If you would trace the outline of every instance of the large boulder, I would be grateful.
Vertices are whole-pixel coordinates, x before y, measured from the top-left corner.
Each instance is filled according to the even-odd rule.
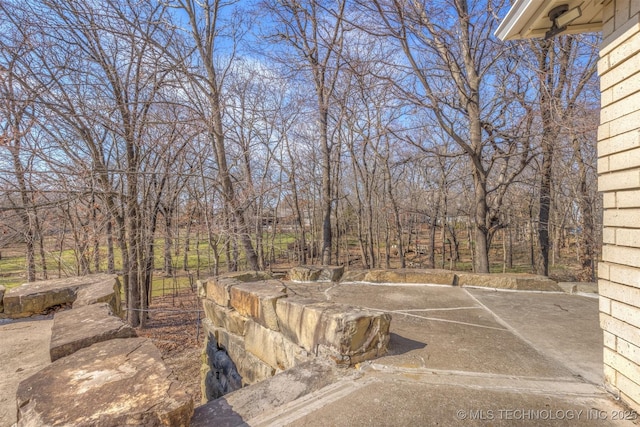
[[[193,412],[193,400],[179,386],[162,360],[160,353],[150,340],[141,338],[127,338],[98,343],[60,359],[20,383],[17,393],[18,426],[44,426],[51,425],[96,426],[133,425],[156,426],[188,426]]]
[[[206,295],[206,299],[210,300],[223,307],[230,307],[230,290],[232,286],[240,283],[242,283],[234,279],[228,278],[210,278],[206,281],[204,294]]]
[[[214,277],[210,277],[203,281],[197,281],[198,296],[201,298],[207,298],[219,305],[225,307],[229,306],[230,297],[229,293],[232,286],[239,283],[246,283],[272,279],[271,274],[267,272],[253,271],[247,271],[243,272],[235,272],[227,273]]]
[[[89,347],[93,344],[117,338],[131,338],[136,336],[135,330],[130,326],[114,315],[108,303],[98,303],[56,313],[54,317],[54,322],[52,328],[50,346],[50,356],[52,362],[58,359],[69,355],[83,348]]]
[[[119,312],[119,292],[120,286],[116,275],[98,274],[85,276],[49,280],[26,283],[20,286],[6,291],[3,299],[4,303],[4,312],[7,317],[14,318],[20,318],[42,313],[52,307],[73,303],[77,299],[79,290],[88,287],[92,287],[91,291],[84,292],[79,305],[85,305],[93,301],[107,301],[111,303],[115,312]]]
[[[123,315],[121,299],[121,285],[117,276],[105,275],[104,279],[79,288],[74,302],[72,308],[76,308],[98,303],[107,303],[110,307],[113,314],[122,317]]]

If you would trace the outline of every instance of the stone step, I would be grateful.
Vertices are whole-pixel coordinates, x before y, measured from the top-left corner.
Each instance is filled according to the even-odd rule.
[[[305,396],[327,395],[335,392],[337,384],[352,383],[360,375],[357,371],[338,368],[334,365],[325,361],[320,361],[316,359],[296,366],[257,384],[238,390],[196,408],[191,423],[191,427],[208,427],[214,425],[218,427],[228,427],[244,425],[253,425],[251,420],[258,422],[264,422],[277,416],[281,412],[297,406],[301,403],[306,406],[308,400]]]

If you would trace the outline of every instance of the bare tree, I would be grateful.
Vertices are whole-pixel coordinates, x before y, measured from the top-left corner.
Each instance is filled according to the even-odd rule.
[[[189,54],[192,50],[195,55],[177,59],[185,64],[197,63],[201,66],[191,67],[185,73],[191,88],[186,92],[194,96],[192,106],[201,118],[204,129],[211,143],[218,168],[218,178],[226,208],[231,216],[232,232],[238,235],[243,247],[249,267],[254,270],[260,269],[257,255],[253,245],[242,205],[236,193],[227,157],[228,151],[226,140],[226,131],[223,120],[224,104],[223,84],[232,64],[235,53],[233,45],[225,66],[219,67],[218,61],[221,57],[217,51],[220,34],[225,30],[221,17],[223,10],[230,3],[219,0],[207,0],[203,2],[192,0],[177,0],[171,4],[182,10],[188,18],[188,30],[191,36],[186,49]],[[236,22],[230,26],[236,29],[229,35],[233,39],[239,37],[240,22]]]
[[[397,86],[404,96],[418,106],[429,109],[436,123],[467,154],[473,180],[474,205],[472,215],[475,227],[474,268],[477,272],[489,272],[489,249],[492,237],[502,226],[499,213],[506,189],[529,161],[527,141],[498,125],[506,119],[499,119],[509,101],[492,88],[495,66],[502,53],[491,36],[497,21],[492,12],[495,2],[460,0],[422,1],[395,1],[377,0],[373,2],[360,2],[361,9],[375,13],[382,24],[365,23],[367,30],[397,44],[403,53],[406,62],[394,64],[406,70],[407,78],[399,81]],[[415,79],[410,84],[406,79]]]
[[[332,168],[336,161],[335,157],[338,152],[335,141],[330,139],[330,107],[336,84],[339,77],[341,56],[346,32],[344,19],[346,0],[338,0],[330,2],[322,2],[314,0],[306,1],[264,1],[264,6],[270,13],[275,22],[275,30],[277,34],[270,36],[270,40],[283,43],[293,50],[293,55],[286,55],[287,60],[296,72],[304,72],[309,76],[315,90],[322,175],[322,193],[321,197],[322,215],[322,263],[327,265],[332,263],[332,226],[331,221],[334,192],[332,181]]]
[[[542,128],[540,143],[542,159],[541,163],[538,226],[538,251],[536,260],[537,274],[548,275],[549,269],[550,229],[549,222],[551,206],[551,182],[555,151],[562,133],[575,110],[577,102],[585,87],[595,75],[597,62],[597,50],[594,45],[581,44],[576,36],[569,35],[547,40],[535,40],[528,44],[535,58],[535,68],[538,84],[538,103]]]
[[[27,281],[31,282],[36,279],[36,271],[35,250],[40,230],[34,199],[33,189],[30,188],[28,176],[30,172],[23,162],[25,158],[33,158],[29,151],[24,149],[25,141],[34,126],[33,113],[34,103],[33,94],[23,87],[18,76],[21,71],[19,67],[19,59],[24,55],[28,55],[31,48],[31,42],[26,34],[22,34],[8,29],[0,38],[0,147],[8,151],[11,159],[12,171],[17,199],[11,194],[7,194],[7,199],[18,214],[22,225],[22,232],[26,246],[26,261]],[[3,14],[8,12],[4,5],[0,5]],[[22,79],[28,78],[22,74]]]

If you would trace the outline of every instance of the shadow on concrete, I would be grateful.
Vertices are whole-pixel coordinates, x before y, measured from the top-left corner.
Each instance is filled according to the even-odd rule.
[[[415,350],[419,350],[427,347],[427,343],[422,342],[410,339],[402,336],[395,333],[390,333],[389,353],[395,355],[400,355]]]
[[[195,412],[191,422],[191,427],[207,427],[212,425],[212,421],[215,420],[216,427],[233,427],[242,425],[246,425],[242,416],[233,410],[233,408],[224,396],[199,407],[195,408]]]

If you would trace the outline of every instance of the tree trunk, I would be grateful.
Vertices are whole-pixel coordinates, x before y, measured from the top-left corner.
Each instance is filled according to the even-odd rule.
[[[110,275],[115,273],[115,260],[113,238],[113,229],[112,231],[113,226],[111,216],[110,214],[106,224],[107,230],[106,229],[107,236],[107,271]]]
[[[548,276],[549,270],[549,251],[550,247],[549,232],[549,222],[551,203],[551,183],[553,152],[553,148],[549,142],[543,137],[543,154],[541,170],[541,179],[539,201],[538,230],[538,255],[536,258],[536,271],[538,275]]]

